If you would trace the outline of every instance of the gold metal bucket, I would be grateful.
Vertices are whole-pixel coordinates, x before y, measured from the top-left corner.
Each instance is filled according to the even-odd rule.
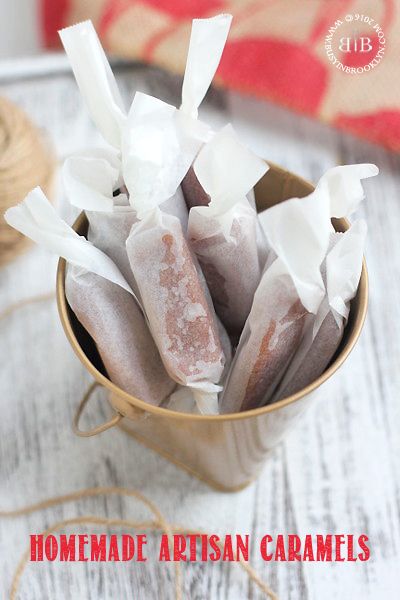
[[[60,258],[57,275],[57,298],[60,317],[66,334],[77,356],[95,379],[94,387],[100,385],[108,391],[108,398],[115,411],[114,417],[108,422],[88,432],[83,432],[78,429],[79,418],[90,395],[86,396],[78,411],[75,422],[75,430],[81,435],[93,435],[117,424],[137,440],[215,488],[225,491],[238,491],[250,483],[257,477],[270,450],[280,442],[299,416],[310,404],[319,391],[319,387],[336,372],[351,352],[360,334],[366,315],[368,299],[368,283],[366,267],[364,262],[357,295],[352,302],[349,319],[342,342],[331,364],[321,376],[301,391],[272,405],[240,413],[213,416],[184,414],[153,406],[124,392],[107,378],[93,342],[80,325],[68,305],[65,296],[65,279],[66,261]],[[314,189],[312,184],[270,163],[270,169],[255,188],[257,210],[262,210],[291,197],[304,197]],[[82,213],[74,225],[75,230],[84,236],[87,231],[87,219]],[[347,220],[332,220],[337,231],[345,231],[348,227]]]

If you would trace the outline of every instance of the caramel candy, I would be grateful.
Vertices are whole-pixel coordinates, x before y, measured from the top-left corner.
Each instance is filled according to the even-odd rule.
[[[85,211],[89,222],[89,226],[87,238],[98,248],[110,257],[117,266],[126,280],[134,291],[136,291],[136,287],[126,251],[126,240],[129,234],[133,224],[137,222],[136,212],[129,206],[115,206],[113,212]]]
[[[182,189],[184,197],[188,210],[195,206],[208,206],[210,201],[210,197],[205,191],[199,181],[195,173],[193,166],[191,166],[188,171],[181,184]]]
[[[308,314],[298,298],[290,276],[281,276],[274,281],[272,277],[266,284],[267,294],[257,292],[250,315],[243,332],[221,402],[221,413],[236,412],[261,407],[269,402],[301,340]]]
[[[325,318],[320,328],[302,362],[296,372],[287,383],[287,385],[278,390],[278,392],[274,398],[275,401],[285,398],[303,389],[317,379],[327,368],[340,344],[344,330],[344,322],[340,327],[337,323],[332,313],[330,311]]]
[[[97,275],[75,267],[68,266],[66,281],[66,294],[69,305],[82,325],[94,340],[111,381],[130,394],[153,405],[159,405],[169,396],[176,386],[165,370],[158,351],[139,307],[131,294],[119,286]]]
[[[253,298],[261,277],[261,271],[257,247],[256,214],[250,206],[243,205],[243,210],[233,219],[229,239],[227,239],[218,227],[213,228],[213,218],[208,218],[201,213],[191,212],[189,223],[189,229],[190,243],[201,265],[217,314],[233,339],[239,337],[251,309]],[[210,235],[205,233],[209,227]]]
[[[218,383],[223,371],[225,358],[221,347],[216,316],[207,299],[195,262],[182,231],[181,224],[177,218],[156,210],[133,228],[127,242],[127,249],[131,267],[137,283],[145,312],[154,338],[169,375],[180,384],[199,387]]]

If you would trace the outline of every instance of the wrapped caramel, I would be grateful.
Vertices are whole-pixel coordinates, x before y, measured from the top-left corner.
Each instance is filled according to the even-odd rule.
[[[204,128],[201,123],[156,99],[137,92],[129,112],[127,127],[129,132],[127,146],[123,148],[124,177],[129,194],[129,201],[139,220],[132,228],[126,244],[129,260],[149,326],[169,375],[179,384],[189,386],[195,395],[198,408],[201,412],[214,413],[218,410],[217,396],[221,388],[218,384],[223,372],[225,361],[213,305],[208,300],[198,266],[188,246],[180,219],[163,211],[163,202],[177,194],[183,173],[193,159],[203,141],[196,134]]]
[[[321,375],[332,359],[341,341],[350,308],[350,302],[356,293],[361,272],[363,250],[366,232],[366,223],[361,220],[356,222],[345,234],[335,233],[330,221],[332,217],[349,217],[356,209],[365,196],[361,181],[366,178],[377,175],[379,171],[375,165],[367,164],[360,164],[334,167],[326,172],[320,180],[313,195],[329,207],[329,220],[325,223],[321,223],[321,231],[325,232],[328,248],[320,269],[324,284],[325,292],[317,313],[310,318],[302,340],[298,346],[289,367],[278,388],[269,401],[273,402],[300,390]],[[268,237],[272,238],[279,227],[274,214],[266,211],[260,217]],[[290,218],[292,201],[288,201],[282,209],[282,216],[286,219]],[[312,207],[310,205],[309,220],[313,218]]]
[[[131,294],[108,280],[95,274],[69,265],[66,277],[66,297],[71,308],[80,322],[94,340],[109,377],[120,388],[138,398],[151,404],[158,405],[168,398],[176,385],[167,375],[142,313]]]
[[[164,363],[171,377],[180,384],[188,386],[195,397],[198,409],[205,414],[218,412],[219,382],[224,371],[225,357],[221,343],[221,336],[227,339],[218,322],[197,263],[187,244],[181,222],[165,212],[163,204],[181,193],[180,184],[203,143],[209,139],[210,128],[197,119],[198,108],[209,86],[225,42],[231,19],[229,15],[221,15],[212,19],[194,20],[182,94],[182,107],[178,109],[146,94],[136,93],[130,109],[122,142],[122,160],[124,181],[129,193],[129,201],[139,220],[132,228],[126,244],[131,267],[148,322]]]
[[[302,337],[308,312],[301,302],[296,288],[282,261],[277,257],[272,265],[265,272],[255,294],[251,311],[240,339],[221,400],[220,409],[222,413],[238,412],[242,410],[248,410],[262,406],[272,394],[279,383]]]
[[[9,224],[52,252],[65,258],[68,262],[66,281],[66,293],[69,304],[79,320],[94,340],[110,379],[124,390],[149,403],[158,405],[168,397],[176,385],[167,375],[138,303],[132,290],[112,260],[92,244],[72,230],[57,214],[40,189],[36,188],[26,198],[23,203],[8,210],[5,217]]]
[[[221,388],[217,385],[221,377],[225,361],[214,311],[209,305],[192,256],[178,219],[155,209],[133,228],[127,243],[127,250],[140,295],[149,323],[150,328],[167,370],[171,377],[180,384],[187,386],[193,391],[199,410],[204,413],[218,413],[217,395]]]
[[[216,311],[232,338],[239,336],[250,311],[255,291],[260,281],[263,266],[257,238],[257,213],[246,198],[247,194],[268,169],[266,163],[252,153],[240,143],[232,127],[228,126],[216,134],[210,142],[203,146],[194,164],[195,175],[210,199],[208,206],[199,206],[191,208],[189,217],[188,236],[191,246],[199,261],[206,279]],[[268,243],[264,240],[265,248]]]
[[[312,327],[308,329],[285,376],[272,400],[277,401],[299,391],[317,379],[326,369],[333,357],[341,341],[350,310],[350,301],[356,294],[361,273],[364,246],[367,229],[365,221],[359,219],[344,233],[331,233],[330,248],[322,268],[322,272],[326,287],[326,295],[321,304]]]

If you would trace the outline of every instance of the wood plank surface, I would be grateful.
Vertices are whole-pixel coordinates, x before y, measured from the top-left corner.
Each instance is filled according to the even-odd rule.
[[[253,541],[252,564],[283,600],[394,600],[400,596],[400,271],[400,157],[269,104],[212,89],[202,109],[202,116],[217,127],[231,120],[245,141],[259,154],[313,181],[336,163],[375,162],[381,169],[380,176],[365,183],[368,198],[360,212],[369,222],[367,257],[370,280],[370,305],[367,321],[359,343],[337,376],[322,388],[319,401],[270,457],[259,480],[244,491],[232,495],[215,492],[117,430],[89,439],[75,438],[70,426],[74,408],[91,379],[71,350],[60,326],[54,300],[22,308],[0,324],[0,509],[12,509],[44,498],[91,486],[116,485],[139,489],[156,503],[170,522],[220,533],[249,533]],[[29,600],[107,600],[112,598],[173,599],[174,576],[171,566],[150,559],[146,564],[30,564],[22,579],[20,599]],[[22,70],[19,77],[10,77],[9,65],[0,78],[0,92],[21,105],[46,132],[60,160],[73,152],[100,143],[70,74],[52,63],[51,71],[36,69],[34,76]],[[39,532],[57,520],[77,515],[94,514],[119,518],[148,518],[145,510],[134,501],[97,497],[14,520],[0,519],[0,598],[7,598],[13,572],[32,532]],[[262,563],[257,547],[262,535],[268,534],[346,533],[369,535],[372,559],[363,563]],[[264,597],[235,564],[183,564],[185,598],[196,600],[257,600]],[[0,271],[0,310],[18,299],[54,289],[56,259],[36,247]],[[118,65],[118,80],[127,103],[136,89],[148,92],[179,105],[180,79],[144,66]],[[97,405],[90,411],[93,424],[107,415],[106,403],[99,392]],[[70,221],[74,217],[58,190],[57,197],[62,212]],[[158,538],[149,536],[148,556],[155,555]],[[87,528],[91,532],[102,532],[102,528]]]

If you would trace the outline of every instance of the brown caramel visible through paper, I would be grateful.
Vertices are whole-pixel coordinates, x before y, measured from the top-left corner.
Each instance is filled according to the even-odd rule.
[[[307,313],[299,299],[292,306],[287,313],[280,321],[281,326],[290,323],[279,335],[277,340],[273,340],[277,329],[277,321],[272,319],[262,340],[259,352],[258,357],[251,371],[242,405],[242,410],[247,410],[261,406],[267,391],[272,393],[273,390],[269,390],[272,383],[279,373],[282,366],[290,359],[290,355],[297,346],[300,340],[302,334],[304,319]],[[275,342],[273,347],[271,347],[271,342]]]
[[[190,167],[186,175],[183,180],[181,185],[187,207],[189,209],[195,206],[208,206],[210,201],[210,197],[205,191],[199,181],[196,175],[193,167]]]
[[[166,290],[166,332],[170,341],[168,349],[179,361],[179,369],[187,376],[192,376],[202,372],[201,362],[214,364],[221,360],[222,353],[215,321],[210,313],[207,301],[194,266],[190,251],[183,237],[180,257],[183,261],[181,267],[177,269],[177,257],[174,252],[176,241],[171,233],[161,236],[165,251],[162,262],[168,267],[160,271],[160,286]],[[194,308],[193,314],[185,314],[188,307],[188,300]]]

